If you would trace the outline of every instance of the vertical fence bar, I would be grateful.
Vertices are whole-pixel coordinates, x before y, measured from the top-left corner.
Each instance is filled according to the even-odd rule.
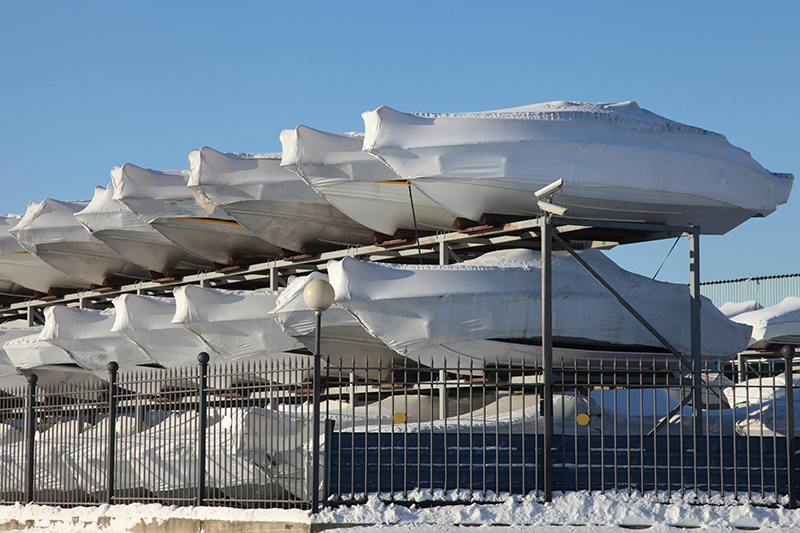
[[[210,357],[206,352],[201,352],[198,356],[199,368],[200,372],[199,379],[198,402],[198,443],[197,466],[197,487],[196,506],[204,506],[206,473],[205,469],[206,453],[207,398],[206,397],[208,364]]]
[[[787,457],[788,479],[788,508],[792,509],[796,508],[796,487],[794,425],[794,412],[793,405],[794,401],[793,392],[793,368],[794,346],[786,345],[781,348],[781,354],[784,360],[785,368],[785,389],[786,417]]]
[[[552,501],[552,460],[551,456],[553,425],[552,340],[552,288],[551,255],[551,243],[552,221],[549,214],[541,218],[541,288],[542,310],[542,347],[544,390],[544,436],[543,440],[544,452],[544,500],[548,502]]]
[[[25,482],[25,497],[26,503],[32,503],[34,500],[34,458],[35,426],[35,416],[34,409],[35,405],[36,385],[39,377],[35,374],[30,374],[27,378],[28,385],[27,394],[25,431],[26,429],[26,459]]]
[[[115,485],[115,464],[116,424],[117,392],[116,388],[117,379],[118,363],[112,361],[107,366],[109,374],[108,392],[109,410],[108,416],[107,455],[106,465],[107,469],[107,486],[106,503],[112,505]]]

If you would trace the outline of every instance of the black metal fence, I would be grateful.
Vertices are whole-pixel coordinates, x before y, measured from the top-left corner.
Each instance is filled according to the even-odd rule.
[[[553,491],[597,490],[672,494],[692,491],[699,499],[730,496],[795,506],[794,424],[792,361],[794,349],[786,349],[781,359],[757,358],[728,362],[707,360],[698,375],[675,369],[664,354],[653,354],[652,360],[634,359],[564,361],[554,369],[552,399],[545,398],[541,367],[483,361],[444,367],[412,361],[403,367],[357,367],[325,362],[321,374],[319,420],[314,420],[313,356],[249,365],[208,365],[203,357],[198,367],[180,370],[148,369],[118,373],[112,362],[106,386],[99,388],[39,387],[31,375],[28,388],[6,392],[0,400],[0,500],[63,505],[146,502],[179,505],[309,508],[363,501],[372,493],[393,501],[410,501],[427,491],[472,501],[533,492],[543,499]],[[552,401],[551,461],[545,461],[545,401]],[[315,483],[314,464],[319,465],[319,483]]]

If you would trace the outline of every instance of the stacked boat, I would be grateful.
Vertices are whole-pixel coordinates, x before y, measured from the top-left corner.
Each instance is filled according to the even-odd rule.
[[[766,216],[787,201],[793,177],[769,172],[719,134],[665,119],[630,102],[611,104],[553,102],[511,109],[463,114],[404,113],[385,107],[364,114],[364,133],[330,133],[301,125],[280,133],[281,154],[224,153],[205,146],[188,154],[189,169],[161,171],[126,163],[111,170],[112,183],[95,189],[92,201],[71,202],[49,199],[31,204],[22,217],[6,216],[0,229],[0,293],[19,298],[163,278],[380,241],[467,225],[532,217],[542,213],[542,188],[559,181],[544,200],[570,217],[699,227],[703,234],[723,234],[752,216]],[[325,317],[323,353],[340,375],[388,379],[391,366],[455,364],[476,375],[491,366],[519,364],[540,357],[539,260],[536,252],[507,250],[451,267],[410,267],[367,264],[349,258],[327,267],[339,299]],[[214,361],[243,361],[250,357],[281,361],[313,349],[314,315],[302,304],[302,290],[313,276],[294,280],[283,293],[215,291],[197,287],[179,288],[171,299],[129,293],[114,299],[113,310],[48,310],[44,331],[8,343],[20,369],[69,364],[100,378],[111,360],[126,368],[195,365],[197,352],[207,351]],[[554,311],[558,362],[592,361],[602,367],[622,361],[647,360],[655,367],[670,367],[677,362],[588,277],[572,258],[555,254]],[[598,251],[587,250],[583,258],[619,286],[619,290],[683,352],[690,352],[686,329],[689,296],[685,288],[654,283],[619,269]],[[729,321],[709,305],[703,305],[703,356],[728,357],[743,349],[750,331]],[[628,239],[657,238],[663,234],[629,234]],[[23,346],[36,356],[22,356]]]

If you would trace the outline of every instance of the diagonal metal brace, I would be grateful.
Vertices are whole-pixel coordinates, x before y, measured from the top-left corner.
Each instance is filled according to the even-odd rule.
[[[688,371],[693,371],[693,367],[690,361],[682,354],[665,338],[617,292],[584,260],[554,231],[551,236],[597,281],[657,339],[666,348],[675,356]]]

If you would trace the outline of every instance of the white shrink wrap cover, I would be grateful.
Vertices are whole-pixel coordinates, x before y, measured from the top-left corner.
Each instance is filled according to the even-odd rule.
[[[62,306],[52,306],[45,309],[45,324],[39,338],[62,349],[81,367],[91,371],[104,378],[108,378],[108,364],[115,361],[121,369],[142,365],[153,365],[158,364],[132,342],[117,333],[111,332],[116,316],[114,309],[96,310]]]
[[[208,268],[210,262],[186,251],[169,240],[122,204],[114,201],[114,186],[111,182],[106,188],[96,186],[94,197],[86,207],[74,215],[90,232],[94,237],[100,240],[126,258],[148,270],[160,273],[171,270],[184,270],[195,271]]]
[[[3,346],[7,342],[21,337],[25,337],[37,334],[41,331],[41,327],[22,327],[18,328],[4,327],[0,327],[0,390],[16,389],[27,385],[26,379],[22,374],[17,373],[16,366],[9,357]]]
[[[369,263],[349,258],[328,263],[328,272],[336,293],[335,304],[351,312],[367,330],[399,353],[426,364],[457,363],[468,369],[470,365],[481,366],[483,359],[502,364],[536,363],[540,357],[541,321],[541,265],[539,253],[528,250],[509,250],[489,253],[475,260],[448,266],[406,266]],[[598,357],[637,358],[641,354],[624,351],[632,347],[644,352],[663,349],[658,340],[621,305],[566,252],[554,252],[552,258],[552,287],[553,334],[556,345],[579,346],[600,350]],[[690,354],[689,290],[687,286],[654,281],[621,269],[598,250],[585,250],[577,253],[681,353]],[[708,299],[702,298],[702,355],[708,357],[731,357],[746,347],[750,328],[728,320]],[[644,353],[643,358],[660,356],[670,361],[676,358],[671,354]]]
[[[786,344],[800,346],[800,297],[787,297],[777,305],[737,314],[730,319],[736,322],[752,326],[752,332],[748,348],[753,349],[761,349],[771,347],[778,349]]]
[[[146,169],[127,163],[123,166],[112,169],[111,175],[115,190],[113,199],[126,206],[168,239],[185,250],[212,262],[223,264],[234,262],[253,262],[278,256],[278,249],[252,233],[233,220],[220,209],[215,209],[210,216],[205,211],[195,200],[192,190],[187,187],[190,174],[188,170],[165,171]]]
[[[742,302],[726,302],[719,307],[720,311],[726,316],[731,319],[735,316],[743,313],[761,309],[763,309],[763,306],[755,300],[750,300]]]
[[[31,203],[22,219],[10,232],[25,250],[37,256],[55,268],[68,275],[93,284],[102,285],[109,279],[144,279],[148,275],[146,270],[128,260],[91,235],[88,230],[73,215],[87,206],[88,202],[65,202],[49,198],[39,203]]]
[[[300,342],[284,333],[280,326],[268,314],[275,306],[279,293],[275,291],[240,291],[205,288],[194,285],[185,285],[174,289],[176,308],[172,323],[184,328],[200,338],[212,349],[226,358],[234,360],[247,357],[262,356],[283,359],[283,352],[304,348]]]
[[[132,342],[151,358],[165,368],[194,367],[199,363],[197,357],[200,352],[208,352],[211,363],[220,363],[226,360],[202,341],[198,336],[172,322],[176,309],[175,299],[129,294],[125,294],[113,299],[116,316],[111,331],[120,335]]]
[[[281,167],[281,154],[254,154],[222,153],[208,147],[190,152],[189,158],[191,173],[189,184],[200,204],[210,213],[213,208],[221,209],[246,228],[265,240],[285,250],[299,251],[306,245],[320,248],[341,247],[356,244],[369,244],[370,230],[343,214],[293,172]]]
[[[3,349],[16,369],[30,369],[47,365],[74,365],[75,362],[66,351],[42,339],[41,335],[42,327],[36,327],[33,333],[10,339],[4,342]]]
[[[324,359],[328,359],[330,367],[341,368],[344,374],[353,373],[362,377],[387,379],[393,362],[402,366],[409,363],[379,339],[367,332],[352,314],[334,304],[321,315],[321,353]],[[318,272],[314,272],[307,276],[295,278],[291,281],[277,299],[275,308],[269,313],[285,332],[305,345],[312,353],[315,347],[316,317],[303,300],[303,291],[309,282],[316,279],[328,279],[328,275]]]
[[[43,293],[47,293],[51,288],[60,289],[82,289],[89,288],[90,283],[67,275],[25,250],[9,231],[20,222],[21,217],[16,215],[2,215],[0,219],[0,277],[17,286]],[[4,285],[5,281],[0,278],[0,287],[3,287],[3,292],[18,293],[20,289]]]
[[[36,374],[38,378],[37,386],[46,387],[71,387],[97,389],[103,388],[104,381],[89,371],[79,367],[68,353],[41,338],[41,327],[29,328],[32,333],[24,336],[14,336],[3,343],[3,350],[17,371],[26,376],[30,374]],[[0,336],[0,343],[5,340],[4,336]],[[16,387],[16,381],[11,384]]]
[[[636,221],[659,224],[699,226],[702,233],[723,234],[752,216],[767,216],[788,199],[794,178],[789,174],[773,174],[754,161],[749,153],[730,144],[723,135],[669,120],[639,107],[635,102],[611,103],[551,102],[515,108],[475,113],[403,113],[384,106],[363,114],[366,129],[363,149],[388,165],[402,178],[410,180],[419,191],[451,211],[472,220],[489,213],[531,217],[539,213],[535,191],[561,178],[564,186],[555,196],[554,203],[568,208],[567,216],[598,219]]]
[[[0,215],[0,260],[4,257],[14,256],[15,254],[24,253],[24,251],[8,232],[12,228],[19,222],[20,217],[13,215]],[[19,284],[7,276],[3,273],[2,263],[0,262],[0,294],[8,295],[12,294],[17,295],[30,295],[32,291],[27,287]]]
[[[393,235],[397,229],[413,229],[415,225],[414,215],[419,229],[428,231],[451,230],[457,216],[422,194],[413,195],[413,216],[408,184],[383,163],[362,150],[364,134],[352,133],[333,133],[316,130],[305,126],[299,126],[292,130],[284,130],[281,134],[283,149],[281,165],[297,174],[338,209],[364,226],[387,235]]]

